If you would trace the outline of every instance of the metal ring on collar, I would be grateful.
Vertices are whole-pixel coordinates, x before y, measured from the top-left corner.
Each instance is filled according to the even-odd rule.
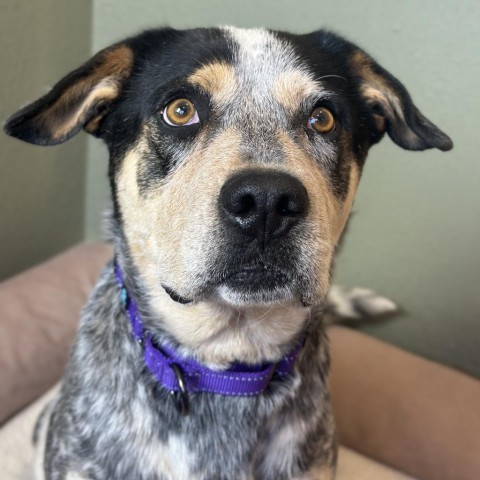
[[[185,416],[189,415],[189,398],[186,384],[183,372],[179,365],[172,363],[170,366],[175,374],[179,388],[179,392],[172,391],[170,392],[176,408],[178,412]]]

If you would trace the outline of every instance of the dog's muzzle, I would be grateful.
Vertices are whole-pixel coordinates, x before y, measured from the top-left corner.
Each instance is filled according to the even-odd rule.
[[[293,176],[282,172],[262,171],[246,171],[233,176],[225,183],[220,192],[219,201],[220,212],[226,224],[239,231],[248,239],[256,239],[260,251],[265,250],[273,239],[285,236],[293,226],[306,216],[309,202],[307,191],[301,182]]]
[[[309,200],[306,188],[297,178],[281,171],[253,169],[237,173],[228,179],[220,190],[218,206],[224,229],[225,242],[223,266],[217,270],[222,272],[222,276],[218,281],[220,296],[228,302],[236,304],[270,304],[292,299],[300,295],[299,285],[304,283],[302,279],[303,272],[298,271],[298,237],[295,232],[299,233],[302,221],[306,218],[309,207]]]

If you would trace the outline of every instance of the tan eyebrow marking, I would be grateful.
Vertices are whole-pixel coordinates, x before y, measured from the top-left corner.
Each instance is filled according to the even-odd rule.
[[[324,89],[306,72],[299,69],[282,72],[275,80],[273,86],[273,95],[277,102],[291,112],[295,112],[303,100],[308,97],[316,95]]]
[[[188,81],[193,85],[199,87],[211,96],[213,101],[218,104],[223,104],[231,102],[235,96],[237,91],[237,83],[234,68],[226,63],[222,62],[206,64],[201,67],[188,77]]]

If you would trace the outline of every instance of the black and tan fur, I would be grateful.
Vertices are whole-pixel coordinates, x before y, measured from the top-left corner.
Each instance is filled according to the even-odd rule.
[[[178,414],[166,391],[153,380],[143,363],[141,348],[133,339],[111,265],[106,266],[85,308],[62,388],[50,413],[42,475],[49,480],[81,479],[102,480],[233,480],[333,479],[335,470],[336,442],[327,386],[329,362],[328,347],[322,326],[334,253],[347,221],[368,150],[386,133],[402,148],[413,150],[432,148],[450,150],[452,141],[418,111],[404,87],[362,50],[332,33],[321,31],[299,36],[281,32],[223,28],[180,31],[169,29],[151,30],[107,48],[59,82],[47,95],[16,113],[6,124],[6,132],[28,142],[50,146],[67,140],[83,128],[106,142],[110,155],[109,175],[113,199],[112,227],[116,256],[125,273],[127,286],[139,305],[147,328],[159,343],[167,342],[213,368],[227,368],[234,360],[253,364],[278,361],[304,333],[307,339],[294,374],[285,379],[274,378],[266,392],[250,399],[201,393],[191,395],[191,414],[184,418]],[[220,192],[233,178],[248,174],[267,180],[274,175],[297,179],[308,196],[308,205],[288,231],[280,235],[249,236],[226,219]],[[183,127],[171,127],[162,119],[165,106],[175,98],[187,98],[195,105],[201,122]],[[317,106],[326,106],[336,118],[334,131],[321,135],[306,127],[310,115]],[[330,304],[338,307],[338,290]]]

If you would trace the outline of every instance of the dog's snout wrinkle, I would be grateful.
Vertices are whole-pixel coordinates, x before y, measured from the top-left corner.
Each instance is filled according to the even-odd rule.
[[[281,172],[259,171],[247,171],[236,175],[229,179],[221,189],[219,201],[222,214],[228,223],[241,230],[246,236],[257,239],[259,247],[264,249],[271,239],[283,236],[306,215],[308,208],[308,195],[306,189],[300,181],[291,175]]]

